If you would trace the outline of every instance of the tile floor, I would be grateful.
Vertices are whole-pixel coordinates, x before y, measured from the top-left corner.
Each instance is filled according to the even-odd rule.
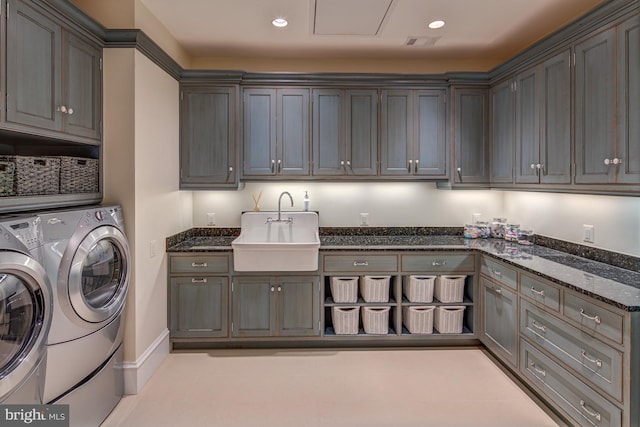
[[[479,349],[466,349],[268,350],[259,349],[172,352],[138,395],[125,397],[102,425],[106,427],[174,427],[178,426],[247,427],[358,427],[454,427],[549,427],[558,425],[516,385]]]

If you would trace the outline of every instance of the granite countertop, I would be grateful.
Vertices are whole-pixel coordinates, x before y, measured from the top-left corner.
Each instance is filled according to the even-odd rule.
[[[640,272],[618,267],[540,245],[525,246],[496,239],[466,239],[448,229],[432,232],[421,230],[410,230],[406,233],[392,233],[387,235],[350,233],[338,235],[328,234],[333,230],[326,230],[320,235],[321,251],[468,251],[478,251],[569,288],[627,311],[640,311]],[[231,243],[240,232],[236,229],[210,229],[208,236],[206,231],[192,233],[188,235],[177,235],[167,239],[167,253],[231,251]],[[439,231],[445,234],[435,234]]]

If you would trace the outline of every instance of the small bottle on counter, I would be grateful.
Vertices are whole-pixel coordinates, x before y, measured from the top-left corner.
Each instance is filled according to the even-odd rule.
[[[309,211],[310,209],[310,199],[308,193],[308,191],[305,191],[305,195],[303,201],[303,210],[305,211]]]

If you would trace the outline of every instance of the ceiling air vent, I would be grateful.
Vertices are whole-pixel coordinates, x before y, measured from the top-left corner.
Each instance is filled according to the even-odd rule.
[[[409,36],[405,41],[404,45],[409,46],[433,46],[438,41],[440,37],[419,37]]]

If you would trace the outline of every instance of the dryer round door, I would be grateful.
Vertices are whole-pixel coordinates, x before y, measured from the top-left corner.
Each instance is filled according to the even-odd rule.
[[[46,341],[50,326],[53,305],[49,282],[43,267],[31,257],[21,253],[6,251],[0,251],[0,401],[18,387],[33,371],[46,353]]]
[[[74,310],[80,318],[87,322],[98,323],[109,320],[119,314],[125,303],[129,280],[129,268],[130,256],[128,244],[125,236],[120,230],[112,226],[101,226],[91,231],[79,244],[72,259],[69,270],[68,283],[69,300]]]

